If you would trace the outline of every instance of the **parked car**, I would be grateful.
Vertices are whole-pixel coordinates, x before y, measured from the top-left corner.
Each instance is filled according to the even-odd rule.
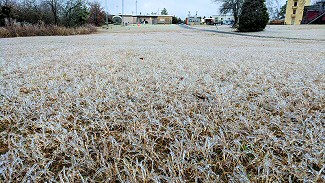
[[[284,19],[280,19],[282,20],[272,20],[270,21],[270,25],[284,25],[285,23]]]
[[[228,20],[230,21],[225,21],[225,23],[223,24],[229,25],[233,25],[234,23],[234,21],[232,20]]]

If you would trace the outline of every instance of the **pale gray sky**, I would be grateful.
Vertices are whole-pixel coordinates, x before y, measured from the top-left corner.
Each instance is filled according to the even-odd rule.
[[[138,14],[140,13],[145,14],[160,11],[164,8],[166,8],[169,14],[172,15],[183,18],[184,19],[187,15],[189,10],[193,16],[198,10],[198,16],[205,16],[207,17],[213,15],[219,14],[219,10],[220,4],[216,4],[210,0],[138,0]],[[115,14],[122,13],[122,0],[107,0],[108,10],[110,14]],[[136,0],[124,0],[124,14],[135,14],[136,10]],[[105,6],[106,0],[97,0]],[[285,4],[285,0],[279,0],[279,4],[281,5]]]
[[[199,16],[208,16],[218,14],[218,5],[210,0],[138,0],[138,6],[137,10],[138,14],[140,13],[145,14],[159,11],[159,14],[163,8],[166,8],[169,14],[184,18],[186,17],[189,11],[191,11],[191,14],[195,14],[197,10]],[[107,0],[109,13],[114,14],[122,12],[122,0]],[[124,0],[124,14],[135,14],[136,8],[136,0]],[[106,0],[100,0],[105,1]]]

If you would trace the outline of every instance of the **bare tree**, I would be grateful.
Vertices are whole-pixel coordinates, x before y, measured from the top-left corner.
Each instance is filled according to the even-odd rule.
[[[62,7],[62,2],[59,0],[45,0],[45,3],[50,6],[51,11],[53,15],[54,20],[54,24],[57,25],[58,25],[59,15],[60,8]]]
[[[79,26],[85,24],[89,16],[89,12],[88,8],[86,4],[86,1],[82,0],[67,0],[63,9],[63,25],[67,26],[68,27],[75,26]]]
[[[105,22],[105,18],[106,14],[103,7],[101,7],[101,4],[97,1],[89,3],[90,7],[90,15],[88,19],[88,23],[98,26],[103,25]]]
[[[23,25],[25,22],[33,24],[39,23],[39,21],[42,21],[44,12],[41,10],[39,2],[36,1],[38,0],[19,0],[21,1],[17,1],[17,4],[15,8],[15,17],[17,21],[22,23]]]
[[[68,0],[67,2],[66,0],[65,6],[63,12],[64,10],[64,20],[65,18],[64,22],[65,26],[72,26],[70,25],[72,20],[71,19],[73,18],[72,13],[73,15],[73,10],[78,7],[82,5],[82,2],[79,0]]]
[[[234,17],[234,26],[238,23],[239,19],[239,16],[241,12],[241,10],[244,0],[213,0],[214,2],[218,2],[222,3],[220,10],[220,13],[224,14],[231,13]]]
[[[280,8],[281,8],[280,4],[278,0],[266,0],[266,4],[268,11],[269,14],[271,19],[280,19]]]

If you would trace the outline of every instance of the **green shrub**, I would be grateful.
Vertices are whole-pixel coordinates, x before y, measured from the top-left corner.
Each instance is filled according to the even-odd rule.
[[[242,32],[249,32],[260,31],[264,30],[266,26],[269,19],[269,17],[265,3],[265,0],[245,0],[245,1],[242,8],[242,12],[240,16],[239,17],[239,25],[238,30]]]

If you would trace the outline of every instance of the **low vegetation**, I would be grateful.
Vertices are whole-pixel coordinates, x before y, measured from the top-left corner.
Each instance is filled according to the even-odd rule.
[[[105,13],[99,2],[96,1],[92,2],[88,2],[81,0],[69,0],[65,1],[53,0],[49,1],[45,0],[38,1],[32,0],[5,0],[7,1],[0,0],[0,37],[12,37],[35,36],[69,35],[82,34],[87,34],[95,32],[95,28],[88,25],[100,26],[105,23]]]
[[[90,34],[96,32],[97,32],[97,28],[93,26],[90,25],[73,28],[54,26],[47,26],[43,25],[39,26],[37,25],[33,25],[17,26],[13,25],[13,26],[0,27],[0,38],[16,37],[37,36],[64,36],[71,35],[86,34]]]
[[[315,41],[298,41],[238,37],[233,37],[181,30],[175,26],[172,31],[144,33],[140,31],[136,33],[128,31],[102,35],[77,37],[41,37],[36,40],[26,38],[2,40],[0,49],[3,55],[0,70],[0,181],[9,182],[227,182],[325,182],[324,124],[325,120],[325,74],[324,52],[313,52],[323,43]],[[288,54],[296,51],[296,55]]]

